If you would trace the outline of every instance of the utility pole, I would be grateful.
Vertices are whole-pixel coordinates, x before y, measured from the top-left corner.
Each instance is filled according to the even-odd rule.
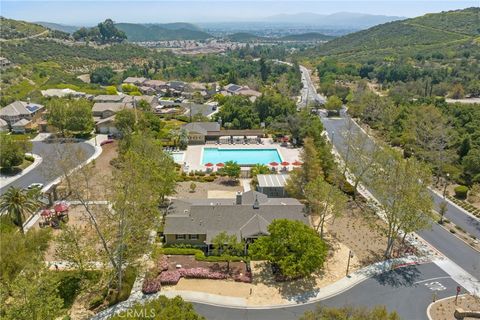
[[[350,261],[352,257],[353,259],[353,254],[351,250],[349,250],[348,260],[347,263],[346,276],[349,277],[349,271]]]

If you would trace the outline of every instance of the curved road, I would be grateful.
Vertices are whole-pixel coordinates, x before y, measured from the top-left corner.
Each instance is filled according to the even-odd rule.
[[[67,146],[72,146],[81,150],[81,158],[77,158],[72,164],[72,169],[82,163],[93,155],[95,151],[94,146],[85,142],[81,142],[70,144],[51,143],[39,142],[32,142],[33,147],[31,152],[42,157],[42,162],[37,167],[10,183],[5,185],[2,184],[0,190],[0,195],[2,194],[11,186],[23,188],[27,187],[33,183],[40,183],[47,185],[57,179],[62,174],[54,162],[59,158],[55,155],[59,155],[66,150]]]
[[[336,296],[323,300],[320,304],[333,307],[352,306],[361,306],[372,307],[376,305],[385,305],[389,311],[396,310],[402,319],[409,320],[421,320],[426,319],[426,309],[431,302],[434,292],[438,299],[454,295],[458,284],[443,271],[433,263],[400,268],[366,280],[352,288]],[[306,311],[315,309],[319,302],[295,305],[286,307],[262,309],[258,308],[233,308],[216,306],[198,303],[193,303],[196,311],[210,320],[235,320],[239,319],[286,320],[298,319]]]

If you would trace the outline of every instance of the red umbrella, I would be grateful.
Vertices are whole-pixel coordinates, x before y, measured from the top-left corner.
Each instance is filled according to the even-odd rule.
[[[302,164],[303,163],[297,160],[291,164],[295,165],[293,166],[301,166]]]
[[[287,166],[291,164],[290,163],[286,161],[285,161],[281,162],[282,167],[283,166]]]
[[[208,163],[204,165],[207,167],[211,167],[214,166],[212,163]]]
[[[224,167],[224,163],[217,163],[216,166],[219,167]]]
[[[61,202],[57,204],[54,207],[55,212],[63,212],[68,211],[69,207],[65,202]]]
[[[280,165],[276,162],[272,162],[268,164],[271,166],[276,166]]]

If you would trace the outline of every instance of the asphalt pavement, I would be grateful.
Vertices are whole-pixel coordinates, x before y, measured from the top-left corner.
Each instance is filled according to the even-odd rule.
[[[434,295],[438,299],[454,295],[458,284],[436,265],[432,263],[403,267],[366,280],[354,287],[338,295],[322,301],[276,308],[230,308],[197,303],[193,303],[197,312],[210,320],[235,320],[239,319],[286,320],[299,319],[307,310],[314,310],[318,304],[333,307],[353,306],[360,307],[372,307],[378,305],[385,305],[389,311],[397,311],[403,320],[422,320],[427,319],[426,312],[427,307],[432,301]]]
[[[56,163],[59,159],[62,152],[72,145],[71,143],[48,143],[36,141],[37,142],[32,142],[32,153],[36,154],[42,157],[42,161],[39,165],[29,172],[8,184],[4,185],[2,183],[0,190],[0,194],[3,194],[9,187],[13,186],[23,188],[27,187],[33,183],[41,183],[46,185],[52,182],[62,175]],[[72,143],[75,148],[81,150],[81,157],[74,160],[71,164],[72,169],[82,163],[94,154],[95,150],[94,146],[85,142]]]

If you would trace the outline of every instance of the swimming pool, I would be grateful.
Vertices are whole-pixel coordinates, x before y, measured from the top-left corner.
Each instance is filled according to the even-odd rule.
[[[266,164],[273,162],[279,163],[282,161],[277,149],[231,149],[209,148],[204,148],[203,151],[202,164],[211,163],[215,164],[220,162],[224,163],[227,161],[234,161],[241,165]]]

